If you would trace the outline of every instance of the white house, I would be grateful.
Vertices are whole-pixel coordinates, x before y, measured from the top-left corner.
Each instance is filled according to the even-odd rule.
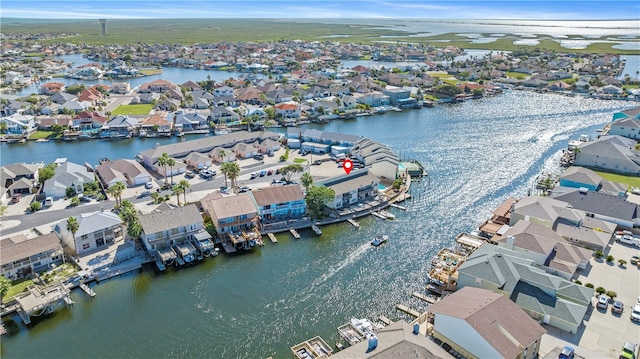
[[[66,197],[66,192],[67,188],[73,187],[77,193],[83,193],[83,184],[94,181],[94,172],[85,166],[66,161],[66,158],[64,162],[58,163],[53,177],[45,182],[44,189],[45,196],[50,196],[57,199]]]
[[[36,130],[36,124],[34,116],[21,114],[19,113],[14,113],[14,114],[0,118],[0,123],[5,123],[7,127],[7,133],[10,134],[18,134],[16,135],[28,134]]]
[[[370,174],[368,170],[354,170],[348,175],[343,175],[327,179],[317,182],[317,185],[327,187],[333,189],[335,193],[334,199],[330,202],[325,205],[332,209],[339,209],[366,200],[375,198],[378,193],[378,189],[379,179],[375,176]]]
[[[54,231],[69,248],[79,257],[104,248],[124,239],[123,222],[117,214],[110,212],[99,211],[94,213],[85,213],[75,217],[79,225],[79,227],[75,235],[67,229],[67,219],[61,221],[53,227]]]

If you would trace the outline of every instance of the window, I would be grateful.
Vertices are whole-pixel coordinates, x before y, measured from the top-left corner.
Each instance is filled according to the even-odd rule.
[[[90,243],[85,243],[82,245],[82,249],[85,250],[89,249],[90,247]]]

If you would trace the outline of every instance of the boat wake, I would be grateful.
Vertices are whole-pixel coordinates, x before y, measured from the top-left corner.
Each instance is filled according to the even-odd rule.
[[[323,284],[325,282],[343,269],[351,264],[356,262],[360,257],[366,253],[366,252],[371,246],[369,242],[365,242],[354,250],[348,254],[346,258],[336,266],[331,267],[328,271],[316,279],[314,281],[311,286],[312,289],[319,285]]]

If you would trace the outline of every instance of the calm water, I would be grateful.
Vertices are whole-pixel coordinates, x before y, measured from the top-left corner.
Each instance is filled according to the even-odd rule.
[[[319,334],[331,344],[337,340],[336,328],[353,316],[375,318],[381,314],[394,318],[404,318],[393,308],[400,302],[422,310],[422,304],[412,299],[410,293],[423,288],[429,260],[443,246],[451,244],[456,234],[476,228],[506,196],[524,196],[535,176],[543,170],[554,170],[560,153],[570,139],[585,133],[595,135],[595,130],[611,119],[612,112],[632,107],[637,104],[612,101],[598,101],[514,91],[498,97],[455,105],[360,118],[352,121],[334,122],[318,127],[330,131],[362,135],[390,145],[404,157],[420,159],[431,175],[411,189],[414,199],[405,213],[390,209],[398,216],[396,221],[382,222],[374,218],[362,219],[359,232],[346,224],[324,227],[322,238],[303,230],[303,240],[294,240],[288,235],[280,235],[278,244],[269,243],[252,253],[233,257],[221,255],[197,266],[158,274],[153,269],[104,282],[94,287],[97,296],[91,301],[83,293],[74,292],[75,307],[58,311],[52,318],[3,338],[1,356],[8,358],[49,356],[55,347],[55,357],[167,357],[262,358],[272,355],[276,358],[290,357],[289,346]],[[87,143],[68,144],[69,152],[52,156],[83,156],[92,163],[101,156],[115,152],[91,153]],[[377,233],[389,234],[390,242],[379,249],[370,248],[369,241]],[[131,141],[128,158],[139,152],[141,141]],[[49,142],[32,146],[53,146]]]

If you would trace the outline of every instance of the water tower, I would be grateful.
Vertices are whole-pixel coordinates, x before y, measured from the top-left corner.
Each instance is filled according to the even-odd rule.
[[[101,23],[102,33],[104,35],[108,34],[107,33],[107,19],[99,19],[100,23]]]

